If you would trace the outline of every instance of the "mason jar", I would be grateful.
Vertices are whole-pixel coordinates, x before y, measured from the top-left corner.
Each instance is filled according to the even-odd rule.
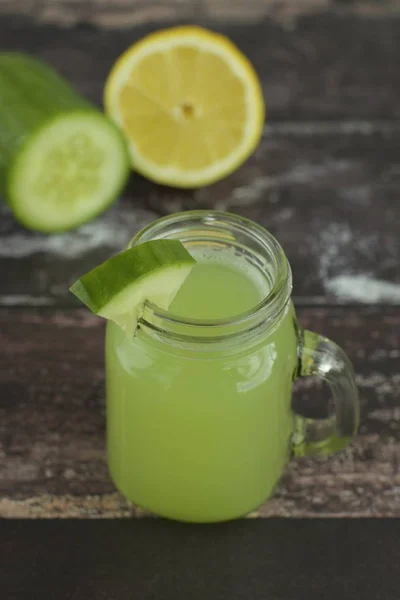
[[[184,317],[145,302],[135,335],[128,336],[115,324],[108,322],[106,337],[107,440],[109,469],[116,486],[127,498],[143,508],[165,517],[189,522],[213,522],[234,519],[255,509],[270,497],[291,455],[328,454],[345,446],[357,430],[359,410],[358,397],[352,367],[344,352],[329,339],[300,328],[291,299],[292,273],[284,252],[274,237],[260,226],[239,216],[213,211],[192,211],[167,216],[149,225],[133,238],[131,246],[159,238],[180,240],[198,263],[227,265],[232,269],[242,269],[258,288],[260,300],[247,311],[232,316],[230,308],[235,292],[226,295],[218,319]],[[292,387],[297,378],[314,375],[329,384],[333,398],[320,401],[335,407],[326,419],[312,419],[296,414],[292,406]],[[215,287],[212,270],[195,296],[198,303],[206,302]],[[218,283],[223,291],[223,275],[222,271]]]

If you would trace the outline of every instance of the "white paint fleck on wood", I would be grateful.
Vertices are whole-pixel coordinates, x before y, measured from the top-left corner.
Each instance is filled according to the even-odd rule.
[[[347,263],[350,262],[353,253],[352,248],[353,241],[350,226],[344,223],[330,223],[326,228],[321,230],[315,254],[319,259],[319,276],[323,283],[329,276],[332,270],[337,271],[347,267]]]
[[[190,20],[196,22],[199,18],[220,22],[245,22],[252,23],[268,17],[289,27],[294,27],[298,18],[304,15],[323,13],[330,11],[337,12],[338,8],[333,0],[259,0],[177,0],[153,0],[149,2],[142,0],[92,0],[88,2],[79,2],[79,0],[0,0],[0,12],[8,14],[23,14],[31,17],[40,22],[58,23],[68,26],[84,21],[108,28],[119,28],[160,21],[167,23],[178,20]],[[341,12],[371,16],[376,16],[399,13],[398,0],[381,0],[377,2],[354,2],[341,6]]]
[[[325,179],[342,176],[352,171],[353,166],[352,161],[327,159],[319,164],[303,162],[295,165],[291,168],[279,174],[270,176],[262,175],[252,178],[244,185],[236,187],[232,192],[231,196],[221,200],[216,203],[217,210],[229,210],[233,207],[242,207],[251,205],[260,201],[265,200],[266,195],[276,190],[284,188],[285,186],[319,184]]]
[[[100,247],[106,247],[116,251],[123,249],[136,232],[146,225],[157,216],[146,210],[119,211],[114,208],[100,218],[85,225],[76,230],[60,234],[48,235],[43,234],[29,233],[22,230],[18,230],[8,235],[3,236],[0,242],[0,257],[17,259],[30,256],[37,253],[45,253],[71,259],[81,256]]]
[[[273,137],[278,135],[283,136],[313,137],[317,136],[338,135],[338,134],[348,136],[358,135],[369,136],[375,134],[393,134],[399,130],[400,126],[396,122],[373,120],[375,121],[359,120],[352,120],[342,121],[295,121],[266,123],[264,127],[264,136],[268,137]]]
[[[327,10],[331,4],[331,0],[299,0],[295,3],[291,0],[249,0],[245,3],[241,0],[164,0],[154,0],[147,2],[140,0],[91,0],[91,2],[81,2],[74,0],[0,0],[0,11],[7,13],[17,13],[32,16],[38,21],[56,23],[72,26],[80,21],[86,21],[103,27],[112,28],[124,27],[160,21],[167,22],[184,19],[196,21],[200,18],[226,22],[254,22],[268,16],[282,22],[293,23],[296,18],[304,13]]]
[[[363,303],[375,303],[398,304],[400,301],[400,284],[390,282],[378,279],[361,274],[355,274],[353,275],[340,275],[326,281],[324,283],[326,290],[341,300],[352,301]]]
[[[14,295],[0,296],[0,306],[51,306],[56,304],[56,300],[48,296],[36,296],[20,294],[18,295],[14,294]]]

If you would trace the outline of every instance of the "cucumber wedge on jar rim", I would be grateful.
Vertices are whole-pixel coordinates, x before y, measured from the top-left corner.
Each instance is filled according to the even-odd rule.
[[[128,334],[134,334],[144,304],[147,299],[162,309],[168,309],[178,291],[190,273],[196,262],[180,241],[159,239],[150,241],[128,249],[112,257],[81,277],[71,286],[70,291],[94,313],[116,323]]]
[[[16,219],[28,228],[44,232],[56,232],[74,228],[88,221],[102,212],[116,199],[126,182],[130,169],[127,147],[122,133],[103,113],[76,92],[73,87],[55,71],[38,59],[19,53],[0,53],[0,194],[7,200]]]

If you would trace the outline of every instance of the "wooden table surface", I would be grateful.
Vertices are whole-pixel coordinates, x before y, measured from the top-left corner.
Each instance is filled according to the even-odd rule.
[[[0,205],[0,517],[104,517],[142,515],[115,491],[106,469],[103,358],[102,345],[104,323],[79,307],[67,290],[71,281],[123,246],[136,231],[160,215],[191,208],[216,208],[244,215],[267,227],[282,242],[294,272],[294,298],[301,324],[334,338],[349,353],[356,370],[363,412],[360,435],[346,451],[329,459],[300,459],[291,461],[273,498],[253,516],[400,516],[400,268],[400,9],[397,1],[269,0],[127,1],[0,0],[0,49],[23,50],[46,60],[76,84],[83,93],[100,105],[103,82],[113,61],[127,46],[149,31],[177,22],[194,22],[228,34],[251,58],[262,81],[269,114],[261,144],[249,161],[233,175],[210,187],[192,192],[159,187],[133,174],[123,198],[102,217],[72,233],[48,236],[28,232],[16,224],[6,206]],[[296,392],[302,402],[314,402],[319,390],[307,379]]]

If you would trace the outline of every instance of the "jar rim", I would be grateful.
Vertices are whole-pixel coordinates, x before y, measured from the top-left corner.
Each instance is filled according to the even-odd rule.
[[[251,308],[234,316],[221,319],[196,319],[178,316],[169,310],[165,310],[146,300],[139,324],[159,333],[186,340],[190,338],[202,341],[216,341],[235,337],[241,333],[252,331],[267,322],[274,323],[289,301],[292,289],[292,273],[284,251],[274,236],[262,226],[244,217],[233,213],[203,209],[174,213],[157,219],[138,232],[129,243],[129,247],[154,239],[173,237],[180,239],[179,231],[185,231],[185,225],[196,223],[208,229],[210,233],[219,230],[227,239],[229,229],[241,232],[259,243],[268,252],[275,265],[275,272],[269,292],[260,302]],[[212,334],[218,328],[218,335]]]

